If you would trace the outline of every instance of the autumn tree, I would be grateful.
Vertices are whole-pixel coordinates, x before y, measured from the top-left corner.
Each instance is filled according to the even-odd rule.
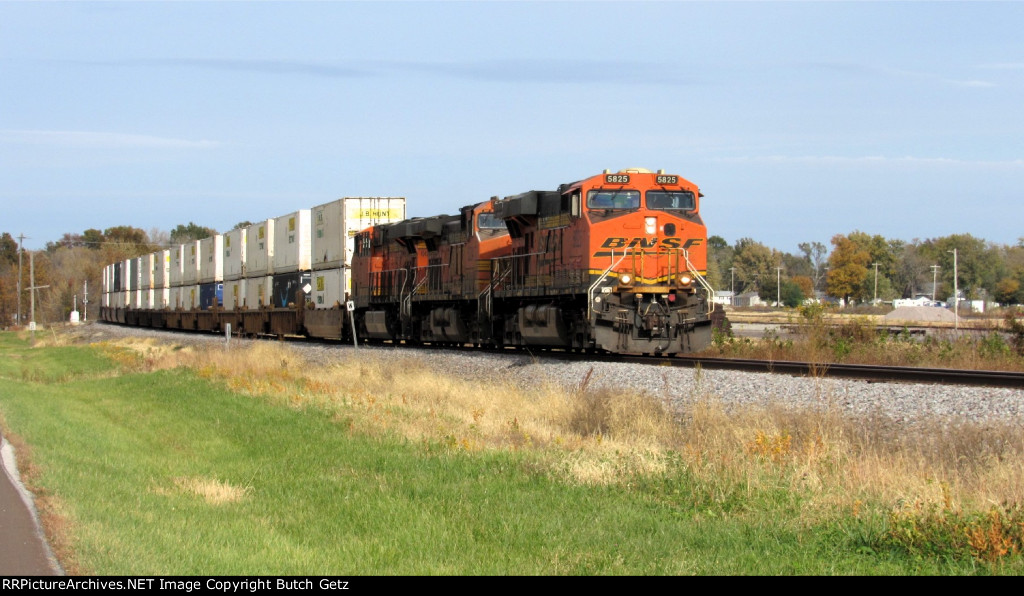
[[[781,258],[778,252],[750,238],[741,238],[736,243],[732,263],[737,281],[743,281],[742,291],[754,290],[759,291],[770,279],[774,282],[775,274],[775,268],[779,266]]]
[[[848,304],[853,296],[861,296],[867,276],[867,265],[871,260],[871,256],[867,249],[847,236],[840,234],[833,237],[831,241],[834,248],[829,258],[829,271],[827,277],[827,291],[829,295],[842,298]]]
[[[216,235],[217,231],[211,228],[200,226],[190,221],[188,225],[184,225],[180,224],[170,231],[170,242],[173,244],[183,244],[200,240]]]

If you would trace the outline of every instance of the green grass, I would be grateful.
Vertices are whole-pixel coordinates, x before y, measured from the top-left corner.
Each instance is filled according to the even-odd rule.
[[[114,365],[92,347],[29,348],[25,342],[0,333],[0,413],[6,429],[24,442],[31,465],[30,481],[57,540],[60,559],[72,572],[126,575],[345,574],[930,574],[1021,573],[1019,557],[1006,566],[980,564],[970,557],[930,556],[886,544],[887,519],[877,516],[803,516],[801,495],[783,487],[721,492],[692,478],[682,460],[659,475],[639,475],[625,482],[596,486],[569,482],[550,472],[543,455],[526,451],[462,451],[436,442],[354,433],[343,417],[310,407],[293,409],[277,400],[243,396],[185,369],[111,376]]]

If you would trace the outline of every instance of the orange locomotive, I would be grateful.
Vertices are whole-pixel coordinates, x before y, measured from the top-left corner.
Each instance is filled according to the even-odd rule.
[[[533,191],[462,208],[460,215],[417,219],[370,228],[359,233],[352,265],[352,295],[360,338],[427,343],[468,343],[501,346],[530,346],[630,353],[671,354],[701,350],[710,342],[713,291],[704,280],[706,265],[706,229],[699,215],[700,189],[680,176],[638,169],[602,174],[561,186],[555,191]]]

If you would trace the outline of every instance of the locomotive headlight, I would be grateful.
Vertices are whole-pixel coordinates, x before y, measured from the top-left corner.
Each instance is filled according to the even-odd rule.
[[[691,285],[694,280],[690,275],[686,274],[679,275],[678,282],[679,286],[683,287],[687,287]]]
[[[623,274],[619,277],[619,281],[620,285],[628,286],[632,284],[634,280],[632,275],[628,274]]]

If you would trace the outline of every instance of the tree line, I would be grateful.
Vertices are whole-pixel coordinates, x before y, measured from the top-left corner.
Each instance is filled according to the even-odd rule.
[[[778,295],[787,306],[796,306],[806,298],[819,295],[844,300],[846,304],[909,298],[924,295],[943,301],[954,295],[954,278],[963,298],[990,301],[1006,305],[1024,303],[1024,237],[1014,246],[991,243],[968,234],[957,234],[933,239],[906,241],[855,231],[833,236],[830,248],[819,242],[800,242],[797,254],[782,252],[748,238],[741,238],[730,246],[720,235],[708,238],[708,280],[715,289],[732,290],[737,293],[756,292],[764,300],[774,303]]]
[[[152,253],[158,250],[217,234],[216,230],[190,222],[177,226],[169,232],[158,230],[145,231],[131,226],[115,226],[104,230],[88,229],[80,233],[65,233],[59,240],[46,243],[44,251],[35,251],[31,257],[34,273],[30,270],[30,256],[27,252],[21,255],[21,311],[23,324],[29,322],[30,297],[28,290],[33,284],[41,289],[35,290],[35,321],[45,323],[67,321],[77,302],[77,309],[92,318],[98,314],[102,289],[102,270],[108,264]],[[0,234],[0,328],[5,328],[15,323],[18,309],[19,246],[15,237],[7,231]],[[89,304],[85,305],[87,291]]]
[[[797,254],[779,251],[749,238],[741,238],[731,245],[721,236],[708,237],[707,279],[714,289],[757,293],[763,300],[774,303],[777,296],[787,306],[796,306],[806,298],[821,295],[843,299],[848,304],[913,297],[922,293],[942,301],[953,295],[954,280],[953,249],[957,259],[957,285],[965,298],[989,300],[1003,304],[1024,304],[1024,237],[1014,246],[996,244],[965,234],[909,242],[857,231],[833,236],[830,247],[816,241],[799,243]],[[86,282],[89,296],[89,319],[99,312],[102,270],[107,264],[148,254],[158,250],[217,234],[216,230],[190,222],[166,231],[120,226],[66,234],[34,254],[35,285],[48,287],[36,290],[36,322],[66,322],[77,298],[79,311],[83,311]],[[19,259],[17,239],[7,232],[0,234],[0,329],[12,325],[17,311]],[[21,270],[21,288],[30,288],[29,257],[23,254]],[[28,291],[22,292],[23,321],[28,322]],[[250,225],[248,221],[237,224],[234,229]]]

